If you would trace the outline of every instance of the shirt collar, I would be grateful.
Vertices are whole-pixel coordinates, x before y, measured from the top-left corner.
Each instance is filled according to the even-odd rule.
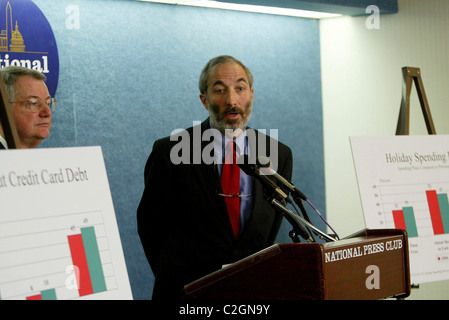
[[[224,135],[220,133],[219,136],[215,135],[213,140],[214,146],[214,151],[215,159],[216,163],[222,164],[224,151],[224,148],[231,139]],[[241,134],[235,139],[235,144],[236,142],[238,153],[237,157],[245,154],[249,155],[249,150],[247,140],[247,132],[246,127]],[[212,122],[209,119],[210,127],[214,129]]]

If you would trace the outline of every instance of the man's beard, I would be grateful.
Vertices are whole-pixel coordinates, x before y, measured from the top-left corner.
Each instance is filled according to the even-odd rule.
[[[251,117],[252,109],[252,103],[248,102],[246,106],[246,115],[242,109],[237,107],[233,107],[226,109],[223,113],[219,114],[219,106],[215,105],[208,105],[211,121],[214,128],[218,130],[223,134],[227,133],[231,130],[234,131],[238,129],[243,130],[245,129]],[[225,119],[226,115],[233,112],[237,112],[241,115],[241,119]]]

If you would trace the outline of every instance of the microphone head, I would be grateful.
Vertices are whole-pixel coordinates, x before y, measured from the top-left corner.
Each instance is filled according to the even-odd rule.
[[[250,164],[249,158],[248,155],[245,154],[240,156],[237,162],[238,166],[248,175],[251,176],[255,175],[257,168],[258,167],[254,164]]]
[[[259,166],[261,168],[266,168],[271,167],[271,163],[269,158],[264,156],[259,156],[258,158],[257,156],[256,162],[257,166]]]

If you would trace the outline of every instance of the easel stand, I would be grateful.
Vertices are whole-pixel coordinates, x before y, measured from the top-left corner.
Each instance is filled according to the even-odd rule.
[[[414,80],[422,110],[428,133],[429,134],[436,134],[436,132],[424,88],[420,70],[419,68],[409,67],[402,67],[403,79],[403,92],[399,116],[396,131],[396,135],[409,135],[410,115],[410,98],[412,83]],[[415,289],[419,288],[419,284],[411,284],[411,288]]]
[[[15,149],[19,147],[19,138],[13,117],[12,112],[10,107],[9,109],[9,102],[4,82],[2,77],[0,75],[0,89],[1,93],[0,106],[0,125],[1,123],[0,129],[3,129],[4,136],[7,143],[9,149]]]
[[[421,73],[419,68],[409,67],[402,67],[403,79],[403,91],[401,104],[399,117],[396,131],[396,135],[409,135],[410,115],[410,97],[413,80],[416,86],[417,91],[425,121],[428,133],[431,134],[436,134],[436,133],[430,110],[421,77]]]

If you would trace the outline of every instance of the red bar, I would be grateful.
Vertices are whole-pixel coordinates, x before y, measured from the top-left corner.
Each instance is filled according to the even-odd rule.
[[[68,236],[68,238],[71,254],[73,265],[78,267],[79,273],[77,277],[78,284],[78,288],[80,296],[88,295],[93,293],[93,290],[89,271],[86,256],[81,233],[76,235]]]
[[[393,210],[393,217],[395,225],[395,228],[399,229],[403,229],[406,230],[406,226],[403,210]]]
[[[26,297],[26,300],[42,300],[42,298],[41,294],[37,294],[37,295]]]
[[[437,194],[435,190],[429,190],[431,191],[426,191],[426,192],[428,203],[431,219],[434,232],[435,235],[442,234],[444,234],[444,229],[439,205],[438,200]]]

